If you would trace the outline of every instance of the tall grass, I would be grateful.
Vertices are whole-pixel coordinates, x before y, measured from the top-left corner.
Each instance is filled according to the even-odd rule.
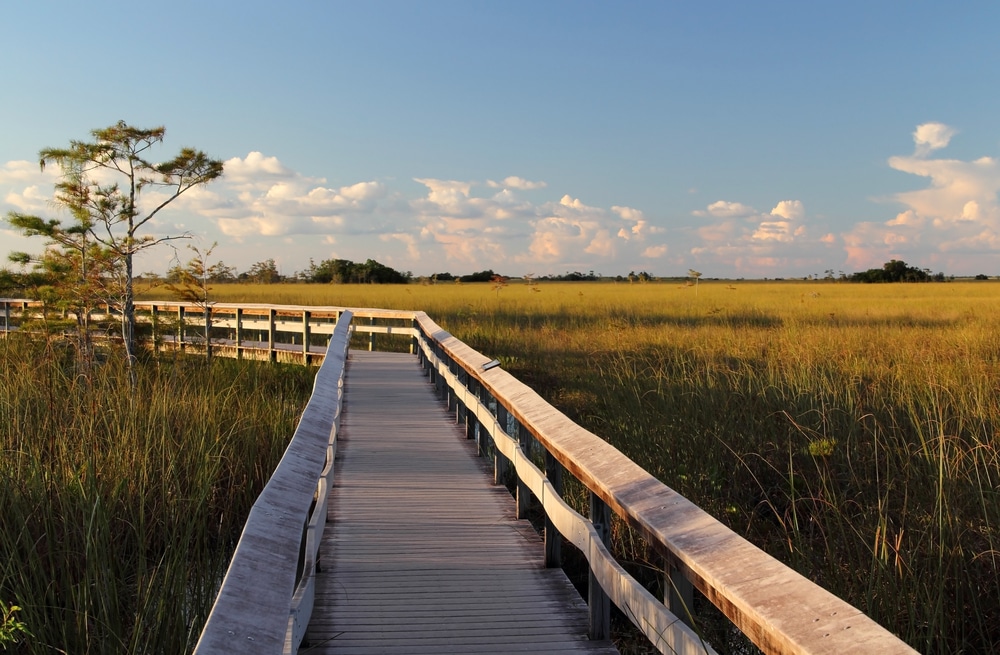
[[[0,341],[0,485],[0,600],[23,607],[18,617],[33,634],[20,646],[25,653],[181,653],[190,651],[205,619],[249,509],[280,457],[311,390],[313,372],[303,367],[217,361],[209,366],[200,358],[162,357],[141,362],[134,394],[121,358],[108,354],[84,376],[76,374],[71,355],[58,341],[38,342],[12,336]]]
[[[680,284],[542,284],[534,289],[513,284],[497,294],[487,285],[380,287],[290,285],[278,288],[288,303],[422,309],[459,338],[501,362],[566,413],[753,542],[869,614],[920,651],[932,653],[1000,651],[1000,333],[996,328],[1000,290],[995,284],[858,285],[827,283],[736,283],[703,281],[697,294]],[[620,529],[615,534],[621,558],[642,562],[648,555],[635,537]],[[233,299],[273,301],[266,286],[223,289]]]

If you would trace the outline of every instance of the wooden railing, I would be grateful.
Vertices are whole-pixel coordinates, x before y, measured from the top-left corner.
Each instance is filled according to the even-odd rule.
[[[310,580],[325,513],[326,491],[335,450],[337,423],[346,350],[354,332],[369,332],[365,346],[375,349],[377,333],[409,338],[438,393],[482,453],[493,456],[496,483],[513,476],[518,515],[525,516],[532,502],[545,509],[545,564],[559,567],[563,539],[578,547],[590,564],[590,636],[607,639],[612,601],[662,653],[706,653],[712,649],[699,638],[692,608],[695,589],[713,604],[764,653],[915,653],[910,647],[858,610],[760,550],[658,480],[599,437],[577,425],[493,361],[446,332],[422,312],[266,305],[215,305],[213,325],[233,332],[220,342],[219,354],[233,356],[267,353],[267,359],[282,361],[289,351],[304,363],[324,358],[323,347],[313,342],[329,333],[331,340],[311,399],[288,451],[252,512],[196,653],[296,653],[311,610]],[[637,531],[663,559],[665,599],[655,598],[614,560],[607,547],[612,512]],[[563,473],[576,477],[591,497],[587,519],[566,504],[562,490]],[[185,303],[142,304],[150,323],[156,323],[159,311],[179,313],[181,327],[200,321]],[[281,344],[278,334],[302,335],[297,348]],[[4,306],[30,312],[26,306],[0,299]]]
[[[225,357],[288,363],[321,364],[338,319],[347,308],[332,306],[313,306],[219,303],[212,303],[209,308],[210,345],[214,354]],[[205,308],[194,303],[166,301],[141,301],[135,303],[137,323],[143,331],[141,341],[160,350],[176,350],[205,351],[204,327],[206,318]],[[414,312],[377,309],[355,310],[358,320],[351,322],[352,334],[364,335],[362,343],[354,338],[352,346],[375,349],[379,339],[388,338],[400,343],[399,335],[412,340]],[[0,333],[18,328],[27,321],[41,315],[43,303],[34,300],[0,298]],[[106,337],[121,338],[117,326],[122,316],[117,308],[105,305],[91,312],[90,321],[107,323]]]
[[[517,511],[523,516],[532,495],[546,511],[546,563],[557,566],[560,546],[555,531],[578,547],[590,561],[590,589],[591,637],[607,637],[609,623],[607,595],[662,653],[702,653],[709,650],[689,627],[694,588],[731,620],[735,626],[765,653],[915,653],[909,646],[854,607],[764,553],[669,487],[663,484],[602,439],[580,427],[491,360],[443,330],[423,313],[417,315],[421,358],[437,388],[470,437],[481,443],[488,437],[495,443],[495,476],[499,480],[508,468],[516,472]],[[663,559],[668,593],[662,602],[627,575],[606,550],[610,511],[640,533]],[[590,494],[590,520],[585,520],[564,504],[560,487],[564,470],[580,481]],[[544,472],[531,459],[533,442],[541,446]]]
[[[312,612],[319,545],[327,515],[327,505],[336,451],[351,314],[345,310],[334,332],[323,364],[317,374],[312,395],[286,452],[252,509],[213,607],[194,652],[199,654],[218,653],[297,653]]]

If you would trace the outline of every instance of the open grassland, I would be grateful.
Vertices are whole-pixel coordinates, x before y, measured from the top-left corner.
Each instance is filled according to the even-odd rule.
[[[218,286],[215,300],[418,309],[537,389],[556,406],[755,543],[866,612],[926,653],[993,652],[1000,649],[1000,414],[1000,287],[992,283],[862,285],[825,282],[755,283],[702,281],[697,287],[665,282],[642,284],[579,283],[526,285],[513,280],[510,285],[357,286],[335,285]],[[649,555],[626,530],[615,531],[618,551],[641,567]]]
[[[191,650],[199,634],[249,510],[281,456],[310,394],[314,372],[300,366],[264,365],[218,359],[209,367],[202,358],[165,355],[139,362],[135,391],[119,357],[103,353],[97,364],[82,372],[64,341],[27,340],[22,334],[0,340],[0,602],[23,607],[17,616],[31,632],[15,652],[34,653],[185,653]]]

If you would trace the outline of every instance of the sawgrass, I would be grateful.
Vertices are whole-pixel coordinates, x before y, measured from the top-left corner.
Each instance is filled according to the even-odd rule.
[[[220,360],[208,367],[202,358],[165,356],[140,362],[134,394],[121,358],[105,352],[86,375],[78,375],[72,356],[59,340],[43,341],[12,334],[0,342],[0,492],[0,601],[20,606],[17,618],[31,634],[21,638],[20,653],[189,653],[200,632],[248,512],[281,455],[311,390],[313,371],[297,366],[266,365]]]

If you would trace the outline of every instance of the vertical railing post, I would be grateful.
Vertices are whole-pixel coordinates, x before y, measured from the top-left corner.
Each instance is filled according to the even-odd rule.
[[[456,425],[464,425],[467,419],[467,415],[468,411],[464,403],[459,398],[459,394],[463,395],[467,388],[468,374],[461,367],[456,374],[461,393],[459,389],[454,390],[456,398],[455,401],[455,417]]]
[[[182,306],[178,306],[178,323],[177,332],[178,350],[183,351],[184,349],[184,324],[185,308]]]
[[[693,585],[679,568],[672,563],[669,557],[665,559],[664,574],[664,603],[670,611],[688,625],[694,627],[693,616]]]
[[[374,331],[369,332],[369,351],[374,351],[376,343],[376,335]],[[373,315],[369,320],[369,325],[375,326],[376,322],[376,319]]]
[[[590,622],[589,631],[589,637],[593,640],[605,640],[610,638],[610,599],[601,587],[591,567],[588,578],[588,601]],[[606,503],[591,490],[590,495],[590,519],[602,543],[607,547],[610,537],[610,509]]]
[[[276,311],[272,306],[268,311],[268,320],[269,324],[268,333],[268,341],[269,361],[276,362],[277,358],[275,347],[276,325]]]
[[[154,302],[151,306],[151,337],[154,354],[159,352],[158,333],[158,317],[157,306]],[[88,311],[88,319],[89,317],[89,309]]]
[[[411,320],[411,327],[414,331],[414,335],[411,337],[410,350],[411,354],[419,353],[418,340],[416,335],[419,328],[418,322],[415,318]]]
[[[549,568],[558,568],[562,566],[562,536],[555,527],[547,511],[546,514],[544,529],[545,566]],[[563,468],[553,455],[546,450],[545,459],[545,473],[556,494],[561,498],[563,491]]]
[[[310,363],[310,343],[311,339],[310,320],[311,312],[308,310],[303,310],[302,315],[303,355],[303,363],[308,366]]]
[[[456,424],[457,422],[458,403],[457,398],[456,389],[453,388],[444,380],[444,388],[447,398],[447,411],[450,413],[455,412],[456,416]],[[454,376],[456,367],[454,361],[449,357],[447,360],[449,372]]]
[[[515,480],[516,518],[521,519],[527,519],[530,508],[531,493],[526,483],[522,481],[515,468],[513,472]],[[525,433],[521,428],[520,424],[513,415],[507,412],[508,417],[507,422],[508,427],[507,432],[514,440],[518,442],[518,450],[517,454],[518,458],[527,457],[522,441]]]
[[[10,319],[11,315],[9,302],[4,301],[4,320],[5,318],[4,327],[5,332],[9,331],[10,327]]]
[[[494,447],[494,484],[499,485],[506,485],[509,471],[509,462],[505,455],[500,452],[499,448]],[[507,427],[507,410],[497,402],[495,408],[495,416],[502,431],[506,431]]]
[[[242,330],[243,312],[242,308],[236,308],[235,321],[236,324],[235,329],[236,355],[238,360],[243,358],[242,342],[243,338]]]

